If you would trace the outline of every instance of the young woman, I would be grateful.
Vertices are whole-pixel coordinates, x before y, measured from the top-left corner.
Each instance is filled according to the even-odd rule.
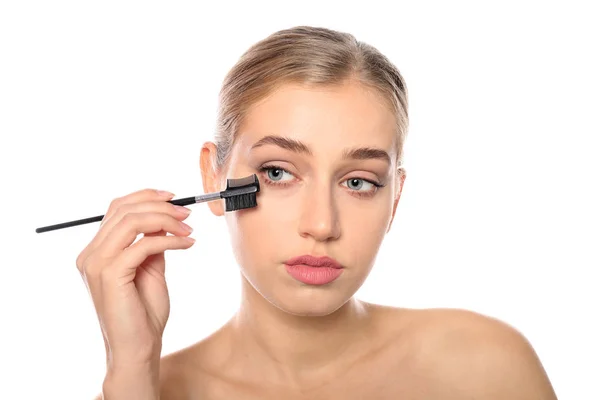
[[[169,313],[169,299],[164,277],[166,250],[190,248],[189,229],[183,222],[190,210],[165,202],[173,196],[147,189],[113,200],[95,238],[80,254],[76,263],[92,295],[106,344],[107,371],[103,386],[104,399],[511,399],[556,399],[551,384],[531,345],[517,330],[498,320],[464,310],[437,309],[415,310],[370,304],[352,297],[368,276],[382,242],[393,221],[406,175],[401,163],[408,125],[406,84],[395,66],[372,46],[357,41],[352,35],[322,28],[300,27],[276,32],[247,50],[223,82],[215,143],[205,143],[201,151],[200,164],[205,192],[223,191],[226,179],[258,174],[261,186],[257,207],[228,213],[220,202],[208,203],[213,214],[225,218],[242,278],[242,301],[238,312],[215,333],[193,345],[161,358],[161,341]],[[318,265],[320,274],[305,265]],[[145,237],[132,244],[140,232]]]

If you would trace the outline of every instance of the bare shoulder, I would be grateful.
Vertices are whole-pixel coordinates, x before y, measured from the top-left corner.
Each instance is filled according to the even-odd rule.
[[[161,358],[160,375],[160,381],[161,399],[172,400],[227,398],[232,387],[235,388],[237,382],[231,382],[226,373],[232,356],[235,352],[228,344],[227,324],[214,333],[196,343],[164,356]]]
[[[210,387],[211,383],[214,379],[201,362],[206,359],[207,344],[205,340],[193,345],[164,356],[161,358],[160,371],[160,398],[170,400],[182,400],[204,398],[206,389]]]
[[[427,378],[421,383],[438,398],[453,398],[450,393],[489,399],[527,399],[554,400],[556,397],[546,373],[533,347],[523,334],[510,325],[498,319],[471,311],[459,309],[387,310],[392,320],[403,321],[403,334],[399,336],[399,340],[410,348],[410,362],[413,373],[417,376]]]
[[[162,357],[160,365],[160,398],[176,400],[188,398],[187,394],[189,390],[187,382],[187,371],[189,367],[191,348],[186,348]]]

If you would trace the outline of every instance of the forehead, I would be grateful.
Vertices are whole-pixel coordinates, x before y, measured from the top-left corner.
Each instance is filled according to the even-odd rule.
[[[313,86],[294,84],[286,84],[249,108],[240,127],[238,140],[241,147],[250,146],[262,137],[268,135],[280,135],[290,137],[306,143],[315,148],[337,145],[375,146],[391,150],[394,149],[396,141],[395,132],[395,118],[384,98],[375,90],[354,82],[348,82],[341,85],[331,86]]]

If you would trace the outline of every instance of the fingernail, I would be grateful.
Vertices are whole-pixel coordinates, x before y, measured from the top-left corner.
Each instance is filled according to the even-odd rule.
[[[160,190],[156,190],[157,194],[162,197],[173,197],[174,195],[173,193],[166,191]]]
[[[180,223],[182,227],[186,232],[191,233],[193,230],[193,228],[186,224],[182,222],[180,222]]]

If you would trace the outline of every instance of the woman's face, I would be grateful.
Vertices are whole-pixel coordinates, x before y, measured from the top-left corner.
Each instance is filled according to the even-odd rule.
[[[391,224],[404,179],[396,170],[396,140],[394,116],[377,93],[353,82],[348,82],[342,86],[310,87],[290,84],[282,87],[252,107],[247,114],[241,127],[223,180],[257,174],[260,180],[260,192],[257,196],[258,207],[225,213],[235,256],[243,275],[256,291],[276,307],[294,315],[321,316],[335,311],[351,298],[364,282],[373,265],[382,240]],[[328,256],[338,261],[343,267],[341,275],[332,282],[322,285],[307,284],[294,279],[286,269],[285,261],[299,255]]]

